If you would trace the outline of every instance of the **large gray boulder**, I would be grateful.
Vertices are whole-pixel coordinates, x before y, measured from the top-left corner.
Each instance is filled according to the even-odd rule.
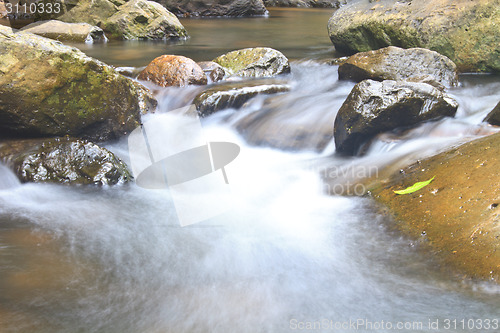
[[[117,12],[102,22],[102,27],[112,38],[132,40],[130,39],[154,39],[175,38],[188,37],[187,32],[176,16],[157,3],[152,1],[138,0],[131,0],[119,7]]]
[[[283,82],[270,79],[265,79],[252,82],[243,82],[229,83],[217,85],[210,88],[197,95],[193,102],[195,105],[199,115],[203,117],[211,114],[217,111],[228,108],[238,108],[244,105],[245,102],[258,95],[263,94],[273,94],[281,92],[285,92],[290,90],[290,86]]]
[[[458,85],[458,78],[456,70],[456,65],[448,58],[434,51],[420,48],[403,49],[398,47],[390,46],[377,50],[357,53],[349,58],[338,67],[339,79],[345,79],[359,82],[367,79],[371,79],[380,81],[385,80],[406,80],[410,79],[414,81],[423,80],[433,80],[447,87]]]
[[[232,17],[266,15],[267,11],[262,0],[180,0],[154,0],[178,16],[183,16],[188,17],[192,16],[196,17],[200,16],[205,17],[209,16],[216,17],[228,16]]]
[[[89,43],[106,41],[106,38],[102,29],[96,26],[93,26],[87,23],[68,23],[57,20],[48,20],[46,21],[40,21],[32,23],[22,28],[21,31],[32,33],[44,37],[60,41],[79,42],[85,42]]]
[[[356,155],[360,147],[378,133],[392,130],[401,127],[413,126],[421,122],[446,116],[454,116],[458,107],[458,103],[446,94],[429,84],[421,83],[388,80],[381,82],[370,80],[365,80],[355,85],[351,92],[339,110],[334,123],[334,134],[336,149],[339,154]]]
[[[149,91],[141,85],[117,73],[112,67],[87,56],[83,52],[55,41],[29,33],[15,31],[8,27],[0,26],[0,131],[2,135],[35,137],[68,135],[97,141],[117,138],[130,132],[140,125],[140,115],[154,109],[156,101],[151,97]]]
[[[58,14],[41,14],[40,19],[56,19],[64,22],[73,23],[88,23],[92,25],[98,26],[104,30],[109,37],[120,39],[149,39],[182,38],[189,36],[185,29],[176,17],[162,6],[155,2],[143,0],[61,0],[62,11]]]
[[[217,63],[223,67],[232,75],[242,77],[270,77],[290,72],[290,67],[288,59],[280,52],[271,48],[263,47],[258,47],[254,48],[248,48],[229,52],[214,59],[213,62]]]
[[[375,1],[359,0],[342,7],[333,14],[328,24],[328,32],[331,40],[338,51],[350,54],[377,49],[392,45],[406,48],[421,47],[433,50],[450,58],[457,66],[459,72],[474,71],[500,71],[500,35],[498,31],[500,24],[500,4],[498,0],[436,0],[432,1],[424,0],[399,1],[395,0],[381,0]]]
[[[132,177],[126,165],[111,152],[91,142],[65,137],[64,138],[20,140],[0,143],[0,160],[12,168],[22,182],[39,182],[81,184],[114,185],[131,181]]]

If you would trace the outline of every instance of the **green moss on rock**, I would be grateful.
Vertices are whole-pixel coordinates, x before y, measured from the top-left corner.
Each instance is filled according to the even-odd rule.
[[[0,128],[3,133],[12,136],[56,136],[69,135],[98,141],[116,138],[133,130],[139,125],[141,112],[146,112],[155,106],[155,102],[145,88],[117,73],[113,68],[87,56],[78,50],[32,34],[14,31],[6,27],[0,27],[0,68],[4,74],[0,76]]]

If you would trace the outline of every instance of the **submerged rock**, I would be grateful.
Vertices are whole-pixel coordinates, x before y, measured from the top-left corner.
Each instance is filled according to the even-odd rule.
[[[171,13],[158,3],[152,1],[138,0],[131,0],[119,7],[117,12],[110,17],[105,19],[102,24],[102,28],[109,33],[111,37],[130,40],[137,39],[158,39],[188,37],[187,32],[175,15]]]
[[[428,84],[388,80],[381,82],[370,80],[365,80],[355,85],[351,92],[339,110],[334,123],[334,135],[337,152],[350,155],[356,155],[360,147],[378,133],[395,129],[399,127],[413,126],[421,122],[446,116],[454,116],[458,107],[457,102],[441,91]]]
[[[253,82],[245,82],[229,83],[215,86],[208,89],[199,94],[193,101],[200,116],[207,116],[217,111],[228,108],[239,108],[247,101],[259,94],[272,94],[291,90],[290,89],[289,85],[280,81],[274,80],[260,80]]]
[[[369,188],[373,198],[388,207],[396,219],[395,226],[405,234],[420,241],[431,249],[432,253],[444,261],[446,272],[451,267],[458,273],[465,274],[465,277],[492,280],[500,284],[500,197],[500,168],[498,156],[500,156],[500,134],[496,134],[467,143],[435,156],[421,161],[396,172],[387,180],[380,180]],[[418,182],[425,181],[434,177],[433,182],[419,191],[404,195],[397,195],[392,191],[404,189]]]
[[[225,16],[237,16],[235,17],[246,16],[265,15],[268,13],[262,0],[199,0],[195,1],[189,0],[154,0],[158,2],[170,11],[179,16],[183,16],[188,17],[192,16],[197,17],[216,16],[214,17]]]
[[[28,25],[19,30],[31,33],[44,37],[60,41],[79,42],[102,42],[107,40],[103,30],[97,26],[93,26],[87,23],[67,23],[56,20],[50,20],[46,21],[39,21]]]
[[[422,47],[433,50],[450,58],[457,66],[459,72],[472,71],[500,71],[500,35],[498,31],[500,24],[500,13],[498,0],[437,0],[430,2],[426,0],[399,1],[394,0],[381,0],[377,1],[356,1],[342,7],[333,14],[328,25],[328,32],[331,40],[338,51],[350,54],[377,49],[392,45],[406,48],[417,47]]]
[[[500,126],[500,101],[493,110],[487,115],[483,121],[485,121],[493,125]]]
[[[90,142],[67,137],[51,139],[38,139],[14,141],[8,141],[0,144],[0,159],[14,170],[21,182],[45,182],[56,183],[112,185],[124,183],[133,179],[126,165],[111,152]]]
[[[229,121],[245,139],[249,144],[275,148],[283,150],[294,151],[306,150],[320,152],[330,143],[333,138],[332,124],[335,118],[335,110],[326,108],[323,112],[312,112],[301,103],[297,103],[297,99],[290,99],[290,96],[282,95],[277,95],[266,98],[262,106],[253,112],[245,113],[234,113]],[[306,105],[310,104],[306,101]]]
[[[290,72],[290,67],[288,59],[280,52],[271,48],[259,47],[255,48],[249,48],[233,51],[220,56],[213,60],[213,62],[217,63],[226,69],[231,75],[243,77],[270,77]]]
[[[173,86],[202,85],[207,84],[207,79],[204,72],[198,64],[191,59],[183,56],[167,55],[163,55],[156,58],[139,74],[138,79],[152,82],[162,87]]]
[[[203,62],[198,62],[198,64],[202,69],[205,73],[206,76],[209,83],[217,82],[223,80],[227,75],[227,74],[224,68],[218,64],[214,62],[210,61],[205,61]]]
[[[39,137],[44,136],[62,136],[67,135],[89,139],[95,141],[117,138],[131,131],[140,125],[140,114],[153,110],[156,102],[150,95],[149,91],[137,83],[117,73],[113,68],[87,56],[79,50],[48,39],[24,32],[17,32],[7,27],[0,26],[0,130],[2,135]]]
[[[456,71],[456,65],[448,58],[434,51],[420,48],[403,49],[398,47],[391,46],[378,50],[358,53],[350,57],[338,67],[339,79],[345,79],[359,82],[366,79],[371,79],[380,81],[385,80],[403,80],[412,79],[413,81],[422,80],[434,80],[445,86],[454,86],[458,84],[458,79]]]

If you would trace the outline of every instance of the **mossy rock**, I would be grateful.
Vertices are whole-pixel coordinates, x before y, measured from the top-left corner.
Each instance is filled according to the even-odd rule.
[[[195,105],[199,115],[203,117],[223,109],[232,108],[238,108],[244,105],[247,101],[256,96],[262,94],[273,94],[281,92],[285,92],[290,90],[290,86],[283,82],[270,79],[266,79],[262,80],[256,80],[253,82],[245,82],[229,83],[217,85],[210,88],[197,95],[193,102]]]
[[[217,63],[226,69],[231,75],[242,77],[270,77],[290,72],[290,67],[288,59],[280,52],[271,48],[259,47],[255,48],[249,48],[233,51],[220,56],[214,59],[213,62]]]
[[[392,45],[406,48],[421,47],[433,50],[450,58],[456,65],[460,72],[476,71],[489,72],[500,72],[500,35],[497,30],[500,25],[500,2],[496,0],[438,0],[430,2],[425,0],[400,1],[392,0],[380,0],[378,1],[357,1],[343,7],[334,13],[328,24],[328,33],[337,50],[349,54],[377,49]]]
[[[132,0],[119,7],[117,12],[103,21],[102,28],[113,38],[130,40],[137,39],[154,39],[177,38],[188,37],[187,32],[175,15],[171,13],[158,3],[152,1],[138,0]]]
[[[156,101],[151,97],[149,91],[139,84],[119,74],[111,67],[87,56],[79,50],[45,38],[28,33],[19,32],[7,27],[0,27],[0,130],[3,135],[23,137],[63,136],[67,135],[99,141],[117,138],[130,132],[140,125],[140,114],[154,109]]]

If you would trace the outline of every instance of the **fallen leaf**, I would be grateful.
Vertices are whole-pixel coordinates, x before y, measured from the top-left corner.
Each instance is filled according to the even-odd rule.
[[[426,181],[420,182],[418,182],[407,188],[403,190],[394,191],[394,193],[398,194],[399,195],[409,194],[417,191],[428,185],[432,182],[435,177],[435,176],[430,179]]]

